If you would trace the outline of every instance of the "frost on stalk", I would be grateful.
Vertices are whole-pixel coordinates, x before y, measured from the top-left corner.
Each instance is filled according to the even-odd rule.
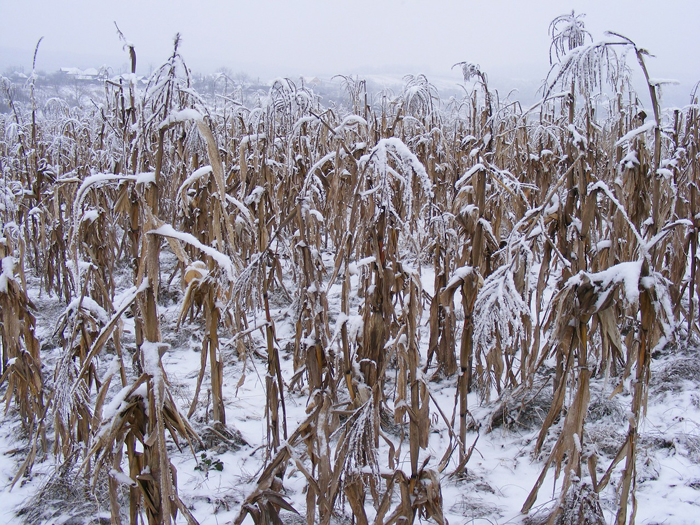
[[[552,69],[547,80],[547,87],[544,99],[549,98],[555,86],[560,85],[565,86],[571,82],[576,84],[580,93],[589,94],[602,87],[603,83],[606,82],[615,87],[627,70],[623,61],[619,59],[611,45],[611,41],[604,40],[574,49],[563,57],[561,63],[556,64]],[[554,81],[548,81],[554,73]]]
[[[81,408],[89,407],[89,394],[85,381],[81,381],[78,375],[78,371],[73,359],[72,352],[65,352],[57,368],[55,378],[54,404],[55,406],[54,413],[56,426],[61,425],[68,429],[73,414],[77,414]]]
[[[405,77],[406,83],[402,95],[404,107],[407,113],[416,115],[418,117],[428,117],[433,114],[436,102],[439,98],[437,89],[431,84],[423,74],[415,76],[409,75]]]
[[[376,442],[374,418],[376,417],[373,399],[371,398],[355,412],[341,429],[345,432],[340,441],[336,454],[336,472],[341,464],[342,466],[341,484],[351,481],[351,478],[364,474],[370,474],[374,483],[379,484],[380,480],[380,470],[376,447]]]
[[[586,39],[592,40],[589,32],[584,28],[583,15],[576,15],[573,10],[570,14],[559,16],[551,22],[549,31],[552,41],[550,48],[550,63],[554,64],[546,80],[544,99],[548,99],[556,86],[561,85],[566,89],[571,84],[576,84],[581,94],[590,94],[597,88],[601,87],[604,81],[608,82],[611,86],[616,86],[627,71],[624,61],[619,59],[611,44],[616,44],[620,42],[609,40],[604,40],[585,44]],[[550,81],[553,76],[554,80]]]
[[[504,265],[498,269],[486,279],[477,297],[474,308],[474,344],[478,351],[486,353],[495,346],[507,349],[512,348],[527,336],[523,320],[529,316],[529,310],[514,282],[514,276],[510,265]]]
[[[265,111],[261,116],[266,117],[267,122],[274,122],[277,128],[280,133],[288,133],[293,131],[295,124],[301,116],[306,115],[313,105],[316,99],[314,92],[304,85],[298,86],[288,78],[276,78],[272,83],[268,95],[264,100],[262,105]]]
[[[599,500],[599,496],[589,481],[575,481],[564,498],[562,511],[555,523],[562,525],[586,524],[591,525],[604,525],[606,522]]]
[[[16,193],[21,194],[22,189],[21,185],[3,182],[0,186],[0,211],[3,215],[4,222],[8,222],[8,219],[12,217],[17,210],[17,206],[16,202],[17,198]],[[17,187],[20,191],[15,191]]]
[[[461,66],[462,75],[463,75],[464,82],[468,82],[474,78],[482,75],[480,65],[464,61],[466,62],[461,62],[454,65],[453,68],[456,66]]]
[[[557,60],[561,59],[565,54],[574,49],[584,45],[586,38],[591,38],[590,34],[585,28],[583,20],[585,14],[580,14],[576,15],[574,10],[570,14],[562,15],[555,18],[550,24],[549,29],[549,33],[552,39],[550,47],[550,63],[553,62],[552,52],[555,55]]]
[[[250,297],[255,304],[261,304],[262,291],[260,287],[263,279],[266,265],[269,260],[269,254],[267,250],[266,251],[252,255],[250,263],[240,272],[233,284],[231,291],[231,297],[229,306],[233,303],[237,301],[242,305],[246,297]]]
[[[414,192],[413,175],[417,175],[423,192],[428,196],[433,197],[432,184],[425,168],[419,160],[400,139],[393,137],[380,140],[370,153],[361,157],[359,163],[361,167],[366,168],[370,167],[374,174],[374,187],[364,192],[363,196],[376,195],[375,199],[381,204],[388,205],[391,211],[396,214],[393,202],[396,185],[402,189],[401,200],[406,208],[405,216],[411,216]]]
[[[83,206],[88,196],[88,192],[109,183],[120,182],[132,182],[138,185],[147,185],[155,183],[155,172],[140,173],[135,175],[122,175],[106,173],[99,173],[93,172],[90,176],[86,177],[82,182],[77,192],[73,203],[72,220],[72,234],[70,240],[70,244],[73,255],[73,278],[75,283],[80,283],[80,262],[78,259],[78,244],[80,226],[85,219],[86,212],[89,218],[92,213],[91,209],[84,213]]]

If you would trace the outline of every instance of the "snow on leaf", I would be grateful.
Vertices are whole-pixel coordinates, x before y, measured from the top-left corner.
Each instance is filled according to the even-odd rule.
[[[455,185],[455,189],[459,190],[468,180],[470,180],[473,175],[479,171],[485,170],[485,166],[481,163],[477,163],[471,168],[457,181]]]
[[[628,132],[614,144],[616,147],[621,145],[626,142],[630,141],[636,137],[651,130],[655,129],[656,125],[656,121],[650,120],[650,121]]]
[[[244,200],[245,205],[258,204],[264,193],[265,189],[261,186],[256,186],[251,192]]]
[[[121,175],[98,173],[92,174],[84,179],[76,194],[75,200],[73,206],[73,237],[70,243],[74,244],[77,238],[79,222],[82,220],[81,211],[88,190],[95,186],[99,186],[110,182],[127,181],[135,182],[137,184],[150,184],[155,183],[155,172],[149,172],[132,175]]]
[[[212,257],[225,273],[230,282],[235,279],[235,268],[231,259],[226,255],[215,249],[200,242],[197,238],[190,234],[176,230],[170,224],[166,224],[158,228],[147,232],[149,234],[154,234],[178,239],[199,249],[206,254]]]
[[[186,192],[189,187],[199,180],[203,178],[213,172],[212,166],[208,165],[199,168],[192,173],[188,178],[186,178],[180,186],[177,193],[181,196],[184,204],[188,206],[191,200],[186,196]]]
[[[110,477],[114,478],[117,482],[134,488],[138,486],[136,482],[130,477],[123,472],[117,470],[113,468],[109,472]]]
[[[354,126],[361,125],[366,127],[367,123],[365,119],[357,115],[350,115],[345,117],[341,123],[334,129],[334,133],[339,134],[346,129]]]
[[[103,412],[102,425],[97,436],[98,438],[104,435],[111,430],[112,425],[116,422],[116,418],[121,410],[129,403],[128,399],[136,396],[140,396],[145,399],[148,395],[146,383],[143,383],[134,390],[134,385],[127,385],[117,392],[110,402],[104,407]]]
[[[463,266],[455,270],[452,276],[449,281],[445,287],[445,289],[451,289],[458,286],[468,277],[474,273],[474,268],[470,266]]]
[[[105,325],[109,320],[109,316],[105,310],[96,302],[91,298],[85,295],[85,297],[73,299],[66,308],[66,313],[76,312],[80,306],[80,308],[91,313],[93,317]]]
[[[659,86],[665,84],[676,85],[680,85],[680,81],[674,79],[654,78],[653,77],[648,79],[648,83],[651,85],[655,86]]]
[[[639,290],[642,265],[643,260],[619,263],[605,270],[596,273],[582,271],[568,279],[560,293],[564,293],[587,282],[593,285],[596,300],[592,307],[585,312],[591,314],[598,311],[608,303],[609,296],[619,285],[628,304],[636,304],[639,299]]]

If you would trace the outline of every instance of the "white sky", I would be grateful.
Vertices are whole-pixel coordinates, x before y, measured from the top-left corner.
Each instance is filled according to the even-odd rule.
[[[171,52],[173,35],[182,33],[182,54],[193,71],[210,72],[222,66],[262,77],[361,73],[425,74],[459,78],[458,70],[450,71],[452,64],[465,60],[479,63],[486,72],[502,77],[541,80],[548,70],[549,22],[558,15],[574,10],[586,14],[585,22],[594,39],[602,38],[605,29],[623,33],[657,56],[649,65],[651,76],[683,80],[684,89],[700,79],[700,3],[696,0],[467,0],[226,0],[118,0],[0,0],[0,71],[19,65],[29,71],[33,49],[40,36],[44,36],[38,58],[38,69],[52,71],[62,66],[90,67],[107,64],[117,71],[128,63],[114,27],[115,20],[127,38],[135,44],[141,72],[162,63]]]

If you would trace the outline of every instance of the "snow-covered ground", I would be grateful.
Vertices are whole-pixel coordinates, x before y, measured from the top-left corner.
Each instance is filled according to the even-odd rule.
[[[516,398],[508,404],[509,417],[492,418],[501,400],[481,404],[476,394],[470,394],[469,409],[475,423],[467,438],[468,446],[475,445],[465,472],[455,477],[456,453],[440,474],[444,512],[449,523],[536,523],[539,510],[547,508],[559,494],[553,471],[549,472],[529,517],[519,512],[542,469],[544,458],[533,458],[533,448],[552,393],[549,383],[524,408]],[[697,349],[678,347],[654,356],[647,417],[642,421],[637,464],[637,523],[697,523],[700,515],[700,365],[697,360]],[[227,425],[238,430],[245,443],[240,448],[221,446],[198,452],[169,445],[170,458],[177,470],[179,494],[200,524],[226,524],[235,519],[246,496],[254,490],[257,476],[266,463],[267,439],[265,380],[266,369],[264,331],[253,330],[246,344],[249,351],[245,360],[240,359],[229,335],[222,333],[221,347],[224,358],[224,390]],[[20,480],[11,491],[9,485],[27,453],[27,436],[22,434],[16,413],[11,406],[0,422],[0,520],[9,523],[78,523],[99,517],[109,520],[109,499],[89,496],[75,477],[55,484],[56,465],[51,454],[37,460],[30,476]],[[195,318],[175,330],[182,292],[176,278],[161,290],[160,319],[165,341],[171,345],[162,359],[172,393],[182,412],[186,413],[193,396],[199,368],[203,328]],[[602,379],[594,381],[584,442],[599,453],[598,472],[602,477],[627,431],[628,390],[610,400],[612,385]],[[436,468],[450,443],[448,425],[455,412],[456,379],[442,379],[429,382],[433,401],[430,406],[431,430],[428,448],[421,452],[420,462],[427,460],[429,468]],[[64,308],[56,298],[41,292],[33,276],[30,295],[36,306],[37,328],[47,374],[60,352],[51,346],[55,325]],[[281,350],[282,376],[288,386],[294,373],[288,342],[292,341],[295,331],[288,301],[281,295],[273,297],[272,313]],[[284,495],[301,516],[281,511],[287,523],[304,523],[307,478],[291,463],[284,480]],[[307,417],[308,390],[304,387],[285,391],[288,433]],[[600,497],[608,523],[614,522],[619,465],[612,477],[612,482]],[[192,417],[193,426],[201,432],[207,423],[206,376],[199,408]],[[329,309],[332,319],[340,313],[340,287],[337,283],[329,291]],[[428,309],[420,321],[422,361],[426,358],[428,335]],[[126,318],[123,338],[127,351],[134,346],[134,320]],[[403,439],[401,426],[387,425],[384,431],[396,446]],[[432,295],[434,275],[431,269],[422,268],[424,291]],[[337,504],[337,523],[351,523],[349,505]],[[163,275],[167,275],[175,259],[167,250],[162,253]],[[410,472],[408,445],[404,444],[398,467]],[[264,312],[250,312],[248,326],[264,325]],[[393,398],[392,373],[388,373],[385,389],[390,409]],[[110,367],[110,356],[104,356],[98,364],[98,377]],[[333,254],[323,255],[328,275],[332,272]],[[380,439],[380,456],[389,454],[389,447]],[[371,521],[375,512],[368,500],[367,514]],[[556,424],[547,442],[550,447],[558,428]],[[114,385],[106,402],[120,389]]]

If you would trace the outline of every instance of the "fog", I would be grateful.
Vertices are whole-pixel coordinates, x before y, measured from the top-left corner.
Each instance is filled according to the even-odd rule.
[[[421,73],[457,82],[460,74],[450,69],[454,63],[465,60],[476,62],[495,79],[528,85],[545,78],[549,65],[549,24],[554,17],[572,11],[586,14],[586,27],[597,41],[607,29],[622,33],[656,56],[649,64],[651,76],[678,79],[683,85],[665,89],[686,96],[692,84],[700,79],[700,36],[693,26],[700,17],[698,3],[689,0],[664,3],[646,0],[560,2],[552,0],[533,2],[497,0],[490,2],[395,0],[354,1],[280,0],[237,1],[205,0],[197,3],[180,0],[143,2],[127,0],[117,2],[28,0],[0,3],[0,68],[31,68],[33,50],[42,36],[36,68],[51,71],[63,66],[90,67],[109,65],[115,72],[125,68],[128,58],[116,33],[115,22],[137,49],[139,71],[145,73],[163,62],[171,52],[174,34],[182,35],[182,54],[192,70],[207,73],[222,67],[262,78],[281,76],[349,74],[381,74],[400,75]]]

